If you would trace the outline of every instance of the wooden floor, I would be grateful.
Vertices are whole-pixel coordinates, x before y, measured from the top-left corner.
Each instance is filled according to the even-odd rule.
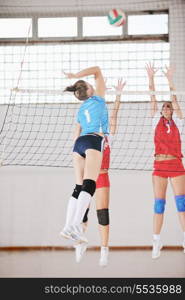
[[[109,259],[109,263],[107,267],[103,268],[98,265],[99,255],[99,251],[87,250],[81,263],[77,264],[75,261],[74,250],[52,250],[18,251],[0,251],[0,278],[9,277],[33,277],[66,278],[82,278],[86,277],[91,278],[109,278],[107,277],[134,278],[185,278],[185,254],[182,249],[172,251],[163,249],[160,258],[153,260],[151,257],[151,250],[134,250],[110,251]]]

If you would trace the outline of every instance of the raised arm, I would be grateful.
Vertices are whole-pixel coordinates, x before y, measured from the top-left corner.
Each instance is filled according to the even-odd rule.
[[[164,71],[163,72],[163,73],[166,77],[168,81],[170,91],[174,91],[176,90],[175,87],[173,80],[173,75],[174,71],[173,68],[165,66],[166,70]],[[171,95],[172,106],[173,106],[174,111],[179,118],[181,119],[183,118],[183,114],[178,102],[176,95]]]
[[[68,73],[64,72],[65,75],[69,78],[79,78],[87,76],[94,75],[95,82],[96,88],[96,92],[95,90],[96,95],[103,97],[105,96],[105,90],[106,90],[104,78],[102,74],[101,69],[97,66],[93,66],[95,67],[92,67],[85,69],[82,70],[77,73]]]
[[[120,105],[121,95],[123,89],[126,84],[126,81],[124,81],[124,83],[122,78],[118,80],[118,83],[116,87],[115,85],[115,90],[117,94],[116,97],[110,118],[110,134],[114,135],[116,133],[117,123],[117,116]]]
[[[145,68],[146,68],[147,73],[149,82],[149,91],[155,91],[155,87],[154,78],[155,74],[157,71],[157,69],[155,69],[154,64],[150,63],[148,63]],[[150,96],[151,100],[151,113],[152,117],[154,116],[158,109],[157,104],[156,96],[154,95],[152,95]]]

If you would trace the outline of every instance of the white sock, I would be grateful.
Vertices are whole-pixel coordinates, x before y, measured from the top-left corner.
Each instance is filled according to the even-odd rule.
[[[66,219],[65,225],[64,228],[67,228],[71,226],[73,222],[74,216],[76,211],[77,203],[78,199],[75,198],[71,196],[68,202],[67,208]]]
[[[160,240],[160,234],[153,234],[153,240],[158,241]]]
[[[184,241],[185,239],[185,232],[183,232],[184,236]]]
[[[76,211],[74,216],[73,225],[79,225],[81,224],[85,213],[87,208],[88,208],[91,200],[91,195],[88,193],[84,191],[81,191],[77,200],[77,202]]]

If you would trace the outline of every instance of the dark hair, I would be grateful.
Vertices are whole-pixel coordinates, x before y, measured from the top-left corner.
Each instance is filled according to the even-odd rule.
[[[75,84],[67,87],[66,88],[64,91],[74,92],[74,95],[80,100],[86,100],[88,98],[87,91],[88,88],[86,82],[83,80],[78,80]]]

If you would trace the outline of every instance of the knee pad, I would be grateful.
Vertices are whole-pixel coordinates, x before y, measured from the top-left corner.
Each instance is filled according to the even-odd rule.
[[[76,198],[77,200],[78,198],[78,197],[81,191],[82,187],[82,185],[76,185],[72,194],[72,197]]]
[[[81,222],[85,223],[89,220],[88,219],[89,208],[87,208],[85,214],[83,218],[83,221]]]
[[[96,188],[96,182],[93,180],[89,179],[85,179],[83,180],[82,191],[84,191],[88,193],[92,196],[94,195]]]
[[[162,199],[156,198],[154,204],[154,212],[157,214],[163,214],[165,209],[165,205],[166,203],[165,199]]]
[[[98,223],[101,225],[105,225],[103,226],[108,225],[109,225],[109,209],[99,209],[98,211],[97,209],[97,213]]]
[[[176,205],[178,212],[185,212],[185,195],[176,195],[175,197]]]

